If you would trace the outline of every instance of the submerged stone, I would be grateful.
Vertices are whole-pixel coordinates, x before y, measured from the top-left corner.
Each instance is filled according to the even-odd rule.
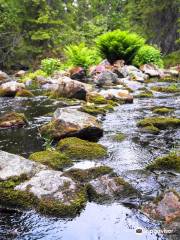
[[[177,152],[170,152],[169,154],[161,157],[156,158],[153,162],[148,165],[147,168],[149,170],[175,170],[175,171],[180,173],[180,154]]]
[[[3,114],[5,115],[0,116],[0,128],[19,127],[21,127],[27,124],[27,120],[24,114],[20,113],[10,112],[8,113]]]
[[[79,137],[83,139],[85,139],[95,141],[99,139],[103,134],[103,130],[100,123],[98,121],[95,117],[86,113],[77,110],[72,108],[63,108],[61,109],[57,109],[54,114],[52,121],[47,124],[43,125],[40,130],[41,134],[46,137],[53,139],[57,139],[58,140],[63,138],[72,136]]]
[[[143,129],[143,132],[145,132],[154,134],[158,134],[160,131],[161,130],[156,127],[152,125],[149,126],[143,127],[142,131]]]
[[[69,157],[73,159],[99,159],[105,157],[107,154],[107,149],[103,146],[100,144],[87,141],[78,138],[72,137],[68,138],[67,138],[60,140],[57,146],[57,149],[64,153]]]
[[[126,137],[124,133],[117,133],[114,137],[113,135],[113,140],[118,141],[116,142],[120,142],[124,140],[125,140]]]
[[[73,165],[72,161],[64,154],[54,150],[45,150],[47,151],[36,152],[30,155],[29,158],[30,159],[37,162],[41,163],[50,167],[56,170],[61,170],[67,167],[69,167]]]

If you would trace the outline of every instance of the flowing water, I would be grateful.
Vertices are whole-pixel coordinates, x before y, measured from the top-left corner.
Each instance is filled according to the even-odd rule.
[[[109,152],[109,157],[102,162],[111,167],[141,192],[142,198],[138,201],[133,199],[126,202],[114,202],[102,205],[92,202],[88,202],[85,208],[80,215],[72,219],[65,219],[42,216],[33,211],[23,212],[15,210],[0,209],[0,240],[12,239],[21,240],[36,240],[40,239],[47,240],[134,240],[161,240],[170,239],[170,236],[164,235],[160,233],[161,226],[159,222],[148,218],[135,208],[141,203],[156,196],[163,190],[170,188],[174,188],[178,190],[179,184],[179,175],[169,172],[160,174],[147,172],[144,167],[156,157],[166,153],[175,148],[177,148],[180,135],[178,129],[170,129],[161,131],[159,135],[155,135],[142,132],[136,125],[137,121],[145,117],[152,116],[151,108],[155,106],[164,106],[174,107],[176,110],[169,115],[174,116],[179,116],[179,108],[178,95],[168,94],[156,94],[154,98],[144,99],[135,99],[133,104],[127,104],[118,106],[113,113],[108,113],[103,122],[104,135],[100,142],[108,148]],[[49,114],[57,108],[63,105],[57,101],[50,100],[45,97],[34,97],[33,99],[21,98],[0,98],[0,114],[9,111],[23,112],[27,116],[29,123],[27,127],[16,129],[0,130],[0,149],[6,151],[28,157],[30,153],[37,151],[42,150],[44,142],[40,137],[38,133],[38,127],[51,119]],[[113,135],[121,131],[126,135],[126,139],[122,142],[114,142]],[[86,160],[84,163],[78,163],[83,169],[93,164]],[[136,233],[136,229],[142,229],[142,233]]]

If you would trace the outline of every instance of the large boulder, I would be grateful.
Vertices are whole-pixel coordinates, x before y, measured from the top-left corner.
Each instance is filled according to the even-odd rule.
[[[99,74],[94,77],[94,81],[96,84],[97,85],[101,87],[105,85],[106,86],[116,84],[118,83],[118,78],[117,74],[116,74],[109,70],[106,70]]]
[[[0,117],[0,128],[4,128],[17,127],[22,127],[27,124],[27,120],[24,114],[20,113],[10,112],[5,114],[1,116]]]
[[[19,83],[15,81],[9,81],[11,82],[7,82],[0,85],[0,96],[7,97],[14,97],[18,91],[20,91],[25,88],[25,85],[23,83]]]
[[[2,151],[0,151],[0,181],[4,181],[9,179],[11,178],[20,177],[23,175],[27,175],[25,176],[30,177],[41,170],[45,169],[47,168],[43,165],[34,162],[17,155]]]
[[[134,66],[128,65],[124,65],[126,66],[122,67],[120,71],[123,76],[126,77],[130,77],[131,80],[140,81],[138,82],[143,82],[149,77],[145,74],[139,69]]]
[[[103,135],[103,131],[101,125],[97,120],[95,117],[83,112],[76,110],[78,109],[68,108],[60,108],[55,111],[52,121],[45,125],[41,127],[40,131],[42,135],[53,139],[59,139],[72,136],[78,137],[80,138],[94,141],[99,139]]]
[[[102,90],[98,93],[101,95],[105,98],[109,100],[122,100],[126,102],[127,103],[132,103],[133,101],[133,97],[129,92],[128,90],[118,89],[109,89],[107,90]]]
[[[76,98],[82,100],[86,100],[86,96],[88,92],[91,88],[92,87],[87,84],[79,82],[80,81],[72,80],[71,78],[64,76],[65,77],[56,78],[52,78],[50,83],[49,81],[49,83],[48,87],[51,88],[51,84],[54,84],[53,88],[55,87],[56,94],[61,97],[74,98]]]
[[[5,73],[6,72],[0,71],[0,84],[5,82],[9,80],[9,76]]]
[[[161,70],[156,66],[152,64],[145,64],[141,66],[140,69],[140,70],[151,77],[161,77],[162,74],[163,76],[163,71]]]

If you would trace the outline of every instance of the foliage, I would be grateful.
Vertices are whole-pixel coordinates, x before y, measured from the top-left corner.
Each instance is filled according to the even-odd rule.
[[[143,38],[135,33],[131,33],[127,31],[115,30],[111,32],[108,32],[98,37],[96,41],[97,45],[98,48],[103,57],[107,58],[110,62],[114,62],[116,60],[120,59],[124,59],[127,63],[131,63],[131,62],[139,48],[144,45],[145,41]]]
[[[138,67],[144,64],[152,63],[153,64],[157,65],[159,67],[163,67],[163,62],[161,56],[160,51],[152,46],[146,45],[144,45],[138,50],[133,60],[133,64]]]
[[[178,51],[176,51],[169,54],[165,56],[164,56],[163,60],[164,60],[165,67],[175,66],[180,64],[180,50]]]
[[[50,75],[55,71],[60,69],[61,64],[59,59],[49,58],[45,58],[47,59],[43,59],[41,62],[41,67],[42,71],[43,71],[49,75]]]
[[[81,66],[85,68],[86,69],[91,65],[93,65],[98,63],[102,60],[95,49],[91,49],[87,47],[86,47],[84,43],[80,43],[79,45],[72,45],[66,46],[65,53],[68,59],[68,61],[69,65],[76,66]]]

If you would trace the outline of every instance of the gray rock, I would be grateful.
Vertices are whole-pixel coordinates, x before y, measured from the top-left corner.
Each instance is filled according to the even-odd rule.
[[[114,73],[109,70],[105,70],[107,71],[104,71],[101,73],[95,76],[94,81],[98,86],[110,85],[115,84],[118,82],[118,78],[117,74]]]
[[[124,77],[128,77],[129,76],[131,80],[139,81],[140,82],[144,82],[144,79],[145,81],[148,77],[149,76],[145,74],[139,69],[134,66],[129,65],[125,65],[125,66],[121,68],[121,72]]]
[[[161,77],[159,76],[163,75],[163,71],[161,70],[156,66],[152,64],[145,64],[140,67],[140,68],[143,72],[151,77]]]

